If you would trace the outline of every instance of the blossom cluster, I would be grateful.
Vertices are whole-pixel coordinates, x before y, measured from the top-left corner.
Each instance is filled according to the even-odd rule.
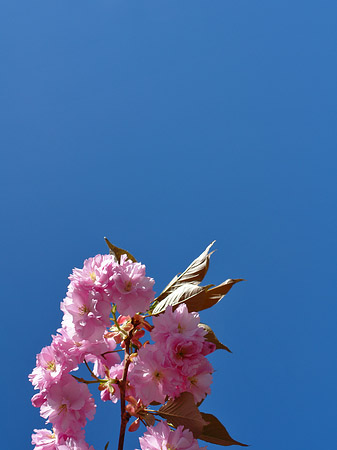
[[[205,330],[198,326],[200,321],[198,313],[189,313],[185,304],[181,304],[174,312],[170,305],[162,315],[153,318],[154,327],[151,333],[151,338],[156,343],[141,348],[130,372],[130,383],[135,389],[137,398],[140,398],[145,405],[149,405],[153,401],[164,403],[166,397],[176,398],[183,392],[191,392],[194,396],[196,404],[211,392],[209,386],[212,380],[213,368],[205,356],[215,350],[215,344],[208,342],[204,339]]]
[[[84,430],[87,420],[93,420],[96,406],[87,385],[97,383],[103,401],[118,402],[123,388],[128,402],[126,410],[130,417],[135,415],[136,421],[130,428],[136,429],[148,406],[153,402],[163,403],[169,399],[174,399],[184,392],[192,393],[196,404],[210,392],[213,368],[205,356],[215,350],[215,345],[205,339],[205,330],[199,326],[199,314],[189,312],[183,303],[174,310],[169,306],[162,314],[152,317],[152,324],[148,321],[151,314],[150,307],[154,299],[154,280],[145,274],[145,266],[122,255],[119,262],[111,255],[99,255],[86,260],[82,269],[75,268],[71,274],[67,294],[61,305],[63,315],[62,326],[52,338],[51,344],[41,350],[36,359],[36,365],[29,378],[37,392],[32,399],[32,404],[40,409],[41,416],[52,425],[52,429],[33,430],[32,442],[36,450],[94,450],[85,441]],[[149,426],[140,441],[142,450],[168,449],[175,450],[196,450],[200,447],[191,432],[179,426],[175,432],[162,422],[155,427]],[[86,364],[93,380],[88,381],[74,375],[82,362]],[[117,344],[126,353],[122,361],[117,351]],[[148,337],[151,341],[141,342],[142,337]],[[88,364],[93,363],[92,370]]]

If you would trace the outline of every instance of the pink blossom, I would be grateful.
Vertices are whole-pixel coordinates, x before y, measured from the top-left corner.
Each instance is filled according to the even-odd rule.
[[[207,341],[205,341],[203,345],[202,354],[205,356],[209,354],[214,352],[216,350],[216,346],[215,343]]]
[[[90,446],[83,440],[85,439],[77,440],[76,440],[72,438],[68,438],[65,443],[60,445],[57,449],[58,450],[94,450],[93,446],[88,447]]]
[[[31,374],[29,375],[29,379],[36,389],[40,389],[41,390],[45,389],[50,385],[58,380],[66,369],[66,365],[63,361],[59,361],[55,353],[54,349],[50,346],[43,348],[36,358],[36,366],[33,370]]]
[[[66,362],[69,371],[77,368],[82,363],[87,355],[100,355],[110,349],[110,343],[107,347],[107,343],[102,334],[100,340],[93,341],[84,339],[77,340],[78,336],[70,337],[65,329],[62,328],[57,330],[59,333],[53,336],[52,347],[58,360]]]
[[[110,315],[111,305],[103,299],[102,294],[93,290],[89,291],[79,288],[77,288],[72,291],[68,291],[67,296],[61,304],[61,309],[64,313],[62,324],[62,326],[67,332],[70,337],[77,340],[90,339],[91,341],[101,339],[103,334],[106,330],[106,327],[110,325]]]
[[[123,378],[124,366],[124,362],[119,363],[114,365],[110,368],[109,375],[105,380],[106,380],[104,384],[102,384],[101,393],[101,397],[102,401],[107,401],[111,400],[114,404],[119,400],[120,396],[120,391],[116,380],[120,380]],[[128,396],[132,395],[133,396],[135,395],[135,391],[132,385],[131,387],[128,381],[126,388],[126,395]],[[128,374],[132,373],[135,365],[131,363],[128,370]]]
[[[173,366],[180,366],[187,365],[193,363],[197,360],[199,361],[203,359],[202,351],[203,347],[203,339],[197,338],[191,338],[187,339],[180,335],[173,335],[167,339],[166,346],[165,346],[167,358]]]
[[[76,439],[70,438],[64,438],[59,436],[53,432],[49,430],[45,429],[34,429],[35,434],[32,435],[32,444],[35,445],[34,450],[94,450],[92,446],[89,449],[89,445],[85,442],[84,437],[84,433],[82,432],[78,435]]]
[[[156,426],[147,428],[147,432],[145,432],[143,437],[139,438],[140,444],[142,450],[199,450],[200,448],[197,440],[193,436],[192,432],[180,426],[175,430],[171,430],[169,426],[164,422],[159,422]],[[206,447],[202,447],[201,450],[206,450]]]
[[[123,362],[119,364],[116,364],[110,368],[109,375],[107,379],[106,377],[106,382],[100,387],[101,393],[101,401],[107,401],[111,400],[114,403],[116,403],[120,397],[120,393],[119,389],[115,380],[121,380],[123,376],[124,368],[124,364]]]
[[[134,361],[134,368],[129,376],[130,383],[136,391],[136,397],[141,399],[144,404],[148,406],[153,400],[163,404],[167,396],[172,397],[178,396],[181,392],[180,388],[183,384],[183,380],[177,371],[172,367],[168,367],[164,366],[164,354],[163,349],[159,348],[154,345],[150,345],[140,349],[137,357]]]
[[[188,378],[189,386],[186,387],[186,391],[192,393],[194,397],[195,402],[198,403],[206,397],[211,392],[210,385],[212,382],[212,375],[207,372],[202,372],[194,375]]]
[[[35,434],[32,435],[32,444],[35,445],[35,450],[57,450],[58,448],[56,441],[56,436],[52,431],[45,429],[34,429]]]
[[[88,354],[85,361],[94,363],[93,372],[96,376],[103,378],[108,370],[109,371],[111,367],[119,363],[120,363],[120,357],[117,353],[113,353],[116,347],[116,343],[114,339],[104,339],[105,348],[101,348],[100,354]]]
[[[145,266],[139,263],[135,263],[127,259],[127,255],[122,255],[120,263],[116,268],[112,277],[115,283],[113,294],[113,302],[116,303],[118,312],[124,315],[134,316],[138,312],[145,312],[149,307],[154,298],[154,293],[153,289],[154,281],[153,279],[145,276]]]
[[[198,312],[189,313],[186,304],[180,304],[174,312],[170,306],[161,314],[153,319],[154,328],[151,332],[152,339],[156,341],[155,346],[161,349],[163,361],[162,363],[163,367],[174,369],[180,378],[180,393],[185,391],[193,393],[196,402],[202,400],[210,391],[210,385],[212,381],[211,373],[213,372],[212,366],[204,356],[215,350],[215,344],[206,341],[205,338],[206,331],[199,326],[200,321]]]
[[[41,406],[41,417],[48,418],[48,422],[51,422],[58,433],[63,433],[69,437],[75,437],[86,424],[86,419],[92,420],[94,415],[96,406],[86,384],[78,383],[70,374],[64,374],[57,384],[53,384],[49,389],[46,396],[46,403]]]
[[[185,382],[184,385],[184,390],[193,394],[195,402],[197,403],[204,399],[211,392],[210,385],[212,382],[212,378],[213,368],[209,361],[205,358],[203,358],[202,362],[194,366],[186,366],[182,372],[183,372]]]
[[[168,338],[174,335],[179,335],[184,338],[191,339],[189,338],[199,339],[202,343],[204,340],[205,330],[198,326],[200,322],[200,318],[198,312],[188,312],[187,306],[184,304],[180,304],[173,312],[171,306],[167,307],[164,313],[163,313],[158,316],[153,317],[153,322],[154,328],[151,333],[151,336],[154,341],[165,345]]]
[[[46,401],[46,392],[45,390],[43,391],[38,393],[33,396],[31,400],[33,406],[36,407],[40,408]]]
[[[94,257],[85,260],[82,269],[74,268],[72,273],[69,277],[72,285],[88,290],[94,290],[102,292],[109,296],[110,291],[113,284],[112,276],[117,265],[118,265],[113,255],[101,255],[99,254]]]

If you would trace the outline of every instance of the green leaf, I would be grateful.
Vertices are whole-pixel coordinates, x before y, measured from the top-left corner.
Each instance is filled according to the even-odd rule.
[[[123,249],[119,248],[115,246],[105,237],[104,238],[110,250],[110,254],[114,255],[119,264],[120,263],[120,259],[123,254],[126,254],[128,258],[129,259],[134,262],[138,262],[137,261],[133,255],[127,251]]]
[[[216,345],[216,349],[223,349],[231,353],[232,353],[230,349],[219,341],[216,336],[212,329],[208,325],[201,323],[199,323],[199,327],[204,329],[207,333],[204,337],[207,341],[214,343]]]
[[[157,413],[159,416],[165,419],[176,428],[181,425],[190,430],[196,439],[202,432],[207,423],[202,417],[197,407],[194,402],[194,398],[192,394],[184,391],[178,398],[170,400],[159,409]]]
[[[159,302],[162,300],[180,286],[185,283],[189,283],[198,284],[202,281],[206,274],[208,270],[210,257],[213,252],[208,253],[215,241],[213,241],[205,250],[201,255],[192,262],[182,274],[175,276],[165,288],[162,292],[154,301]]]
[[[104,450],[107,450],[109,445],[109,441],[108,441],[105,446]]]
[[[244,446],[248,446],[248,445],[241,443],[231,438],[225,427],[222,424],[216,417],[210,414],[201,413],[202,418],[208,423],[203,429],[201,434],[197,438],[207,442],[215,444],[224,446],[235,445]]]

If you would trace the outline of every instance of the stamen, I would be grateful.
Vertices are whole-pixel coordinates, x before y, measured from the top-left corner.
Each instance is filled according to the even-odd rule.
[[[49,361],[47,364],[47,370],[52,371],[52,372],[56,370],[56,366],[55,361]]]
[[[83,306],[79,307],[79,313],[82,315],[89,313],[90,311],[87,307],[86,305],[81,305]]]
[[[192,385],[196,385],[198,381],[199,380],[195,377],[190,377],[189,380],[191,384]]]
[[[125,285],[125,290],[126,292],[130,292],[132,288],[132,281],[130,280],[126,282]]]
[[[58,409],[59,410],[58,415],[62,413],[63,411],[66,412],[67,412],[67,408],[66,404],[62,404]]]
[[[158,381],[160,381],[162,379],[162,375],[159,371],[155,371],[154,374],[154,378]]]
[[[91,280],[94,282],[96,281],[96,273],[95,272],[91,272],[90,275]]]

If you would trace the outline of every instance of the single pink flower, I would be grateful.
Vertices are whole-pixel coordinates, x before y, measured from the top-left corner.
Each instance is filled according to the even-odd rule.
[[[141,399],[146,406],[153,401],[164,403],[167,396],[172,397],[178,396],[181,392],[180,388],[183,384],[183,380],[177,371],[172,367],[166,367],[164,364],[164,354],[163,349],[154,345],[149,345],[140,349],[137,357],[134,361],[134,367],[129,376],[130,383],[134,388],[136,392],[136,397]]]
[[[165,347],[166,355],[170,362],[174,366],[182,366],[191,363],[193,364],[195,360],[199,360],[204,359],[202,354],[203,346],[203,337],[201,341],[200,338],[193,338],[187,339],[180,335],[173,335],[167,339]]]
[[[112,277],[115,283],[113,290],[113,302],[117,305],[117,309],[120,314],[133,316],[138,312],[146,312],[154,298],[154,293],[153,289],[154,281],[153,279],[145,276],[145,266],[139,263],[135,263],[127,259],[127,255],[122,255],[120,265],[116,268]]]
[[[164,313],[160,314],[159,316],[153,317],[153,322],[154,328],[151,333],[152,338],[155,342],[159,342],[165,343],[167,338],[173,335],[179,335],[185,338],[189,339],[191,338],[203,340],[204,335],[206,334],[205,330],[198,326],[200,322],[200,318],[198,312],[188,312],[186,304],[180,304],[173,312],[171,306],[167,307]]]
[[[185,387],[185,391],[193,394],[195,402],[197,403],[204,399],[211,391],[210,386],[212,382],[212,378],[213,368],[209,361],[205,358],[203,358],[202,362],[196,366],[186,367],[184,371]]]
[[[86,424],[86,419],[92,420],[94,416],[96,406],[88,388],[86,384],[78,383],[70,374],[65,374],[58,382],[50,387],[46,396],[46,402],[41,407],[41,416],[47,419],[52,423],[57,433],[63,433],[69,437],[75,437]]]
[[[32,444],[36,446],[35,447],[34,450],[57,450],[58,448],[56,441],[56,435],[51,431],[47,429],[34,429],[35,434],[32,435]]]
[[[108,295],[113,283],[112,276],[117,265],[118,265],[113,255],[101,255],[99,254],[92,258],[86,259],[82,269],[74,268],[72,273],[69,277],[72,286],[76,286],[87,290],[91,290],[93,289],[97,291],[104,292]]]
[[[89,340],[83,339],[77,340],[78,336],[70,337],[66,330],[63,327],[57,330],[58,334],[54,335],[51,346],[53,349],[58,360],[65,361],[69,371],[76,369],[83,362],[87,355],[96,355],[98,356],[111,349],[111,345],[107,345],[107,342],[102,335],[99,340]]]
[[[34,429],[35,434],[32,435],[32,444],[35,445],[34,450],[94,450],[92,446],[89,449],[89,445],[85,442],[84,437],[84,433],[80,432],[76,439],[72,438],[65,438],[56,434],[50,430],[44,429]]]
[[[55,353],[54,349],[50,346],[43,348],[36,358],[36,366],[33,370],[31,374],[29,375],[29,379],[36,389],[44,390],[48,388],[48,386],[58,381],[58,379],[62,376],[63,372],[67,369],[65,361],[60,360]]]
[[[147,432],[144,433],[143,437],[139,437],[140,445],[142,450],[206,450],[206,447],[200,448],[197,440],[193,436],[192,432],[180,426],[175,430],[173,430],[164,422],[159,422],[156,426],[147,428]]]
[[[94,290],[88,291],[80,288],[76,288],[72,292],[68,292],[67,296],[61,304],[61,309],[64,313],[62,324],[62,326],[67,332],[70,337],[77,340],[90,339],[91,341],[100,340],[107,327],[110,325],[110,318],[111,305],[102,298],[102,294]]]

